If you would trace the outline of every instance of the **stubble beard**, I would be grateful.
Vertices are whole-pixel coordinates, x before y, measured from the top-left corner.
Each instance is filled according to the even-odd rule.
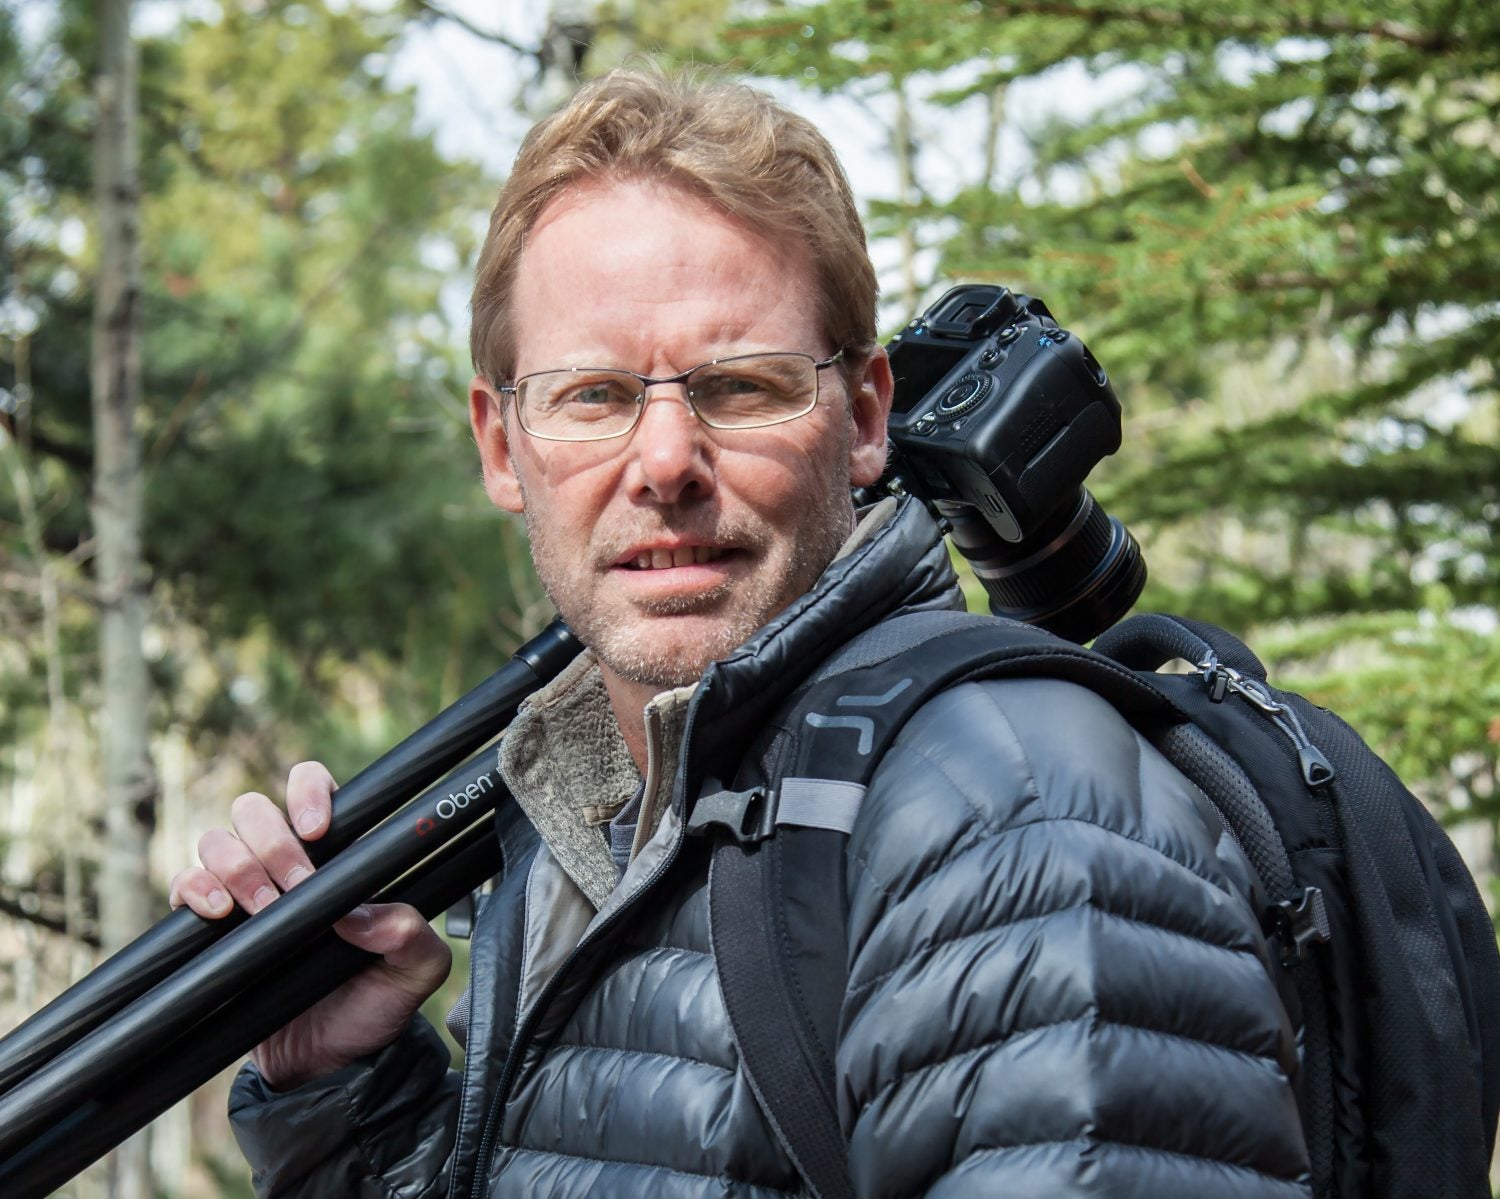
[[[813,513],[801,525],[785,563],[764,563],[748,578],[729,578],[709,591],[637,602],[625,609],[568,594],[564,551],[555,545],[523,494],[523,512],[533,564],[546,594],[577,636],[609,670],[626,681],[664,690],[696,683],[710,663],[730,655],[776,614],[811,589],[851,532],[852,514],[847,477],[835,470]],[[773,542],[759,522],[718,518],[710,529],[690,512],[667,514],[653,533],[691,533],[716,542],[741,546],[759,558]],[[705,618],[681,635],[649,628],[653,618],[691,617],[695,614]]]

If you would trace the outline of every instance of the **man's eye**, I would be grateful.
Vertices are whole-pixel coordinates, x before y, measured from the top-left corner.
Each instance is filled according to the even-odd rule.
[[[634,398],[627,387],[615,380],[583,383],[570,389],[560,398],[559,406],[582,407],[615,406],[634,404]]]
[[[695,389],[705,399],[727,399],[759,396],[776,389],[768,381],[755,375],[735,373],[721,373],[698,380]]]

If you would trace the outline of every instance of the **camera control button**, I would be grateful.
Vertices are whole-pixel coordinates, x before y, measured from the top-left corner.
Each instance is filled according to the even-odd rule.
[[[938,426],[937,420],[930,412],[922,416],[909,427],[909,433],[926,436],[935,432]]]
[[[939,400],[936,407],[936,414],[940,419],[951,420],[971,410],[983,401],[992,389],[993,377],[987,374],[971,373],[963,376],[948,389]]]

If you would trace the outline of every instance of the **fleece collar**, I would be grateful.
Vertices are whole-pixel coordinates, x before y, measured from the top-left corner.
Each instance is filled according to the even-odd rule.
[[[516,799],[561,867],[598,908],[619,878],[601,829],[634,795],[641,781],[614,717],[594,653],[585,651],[548,685],[532,695],[521,708],[501,742],[499,763],[501,774]]]

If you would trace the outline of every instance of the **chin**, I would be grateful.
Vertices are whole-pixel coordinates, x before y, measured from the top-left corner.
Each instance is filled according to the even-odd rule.
[[[662,629],[660,620],[640,622],[622,629],[603,631],[603,635],[592,641],[585,639],[602,662],[623,679],[663,690],[697,683],[710,663],[732,653],[754,633],[761,622],[744,619],[738,621],[678,619],[669,622],[679,627]]]

